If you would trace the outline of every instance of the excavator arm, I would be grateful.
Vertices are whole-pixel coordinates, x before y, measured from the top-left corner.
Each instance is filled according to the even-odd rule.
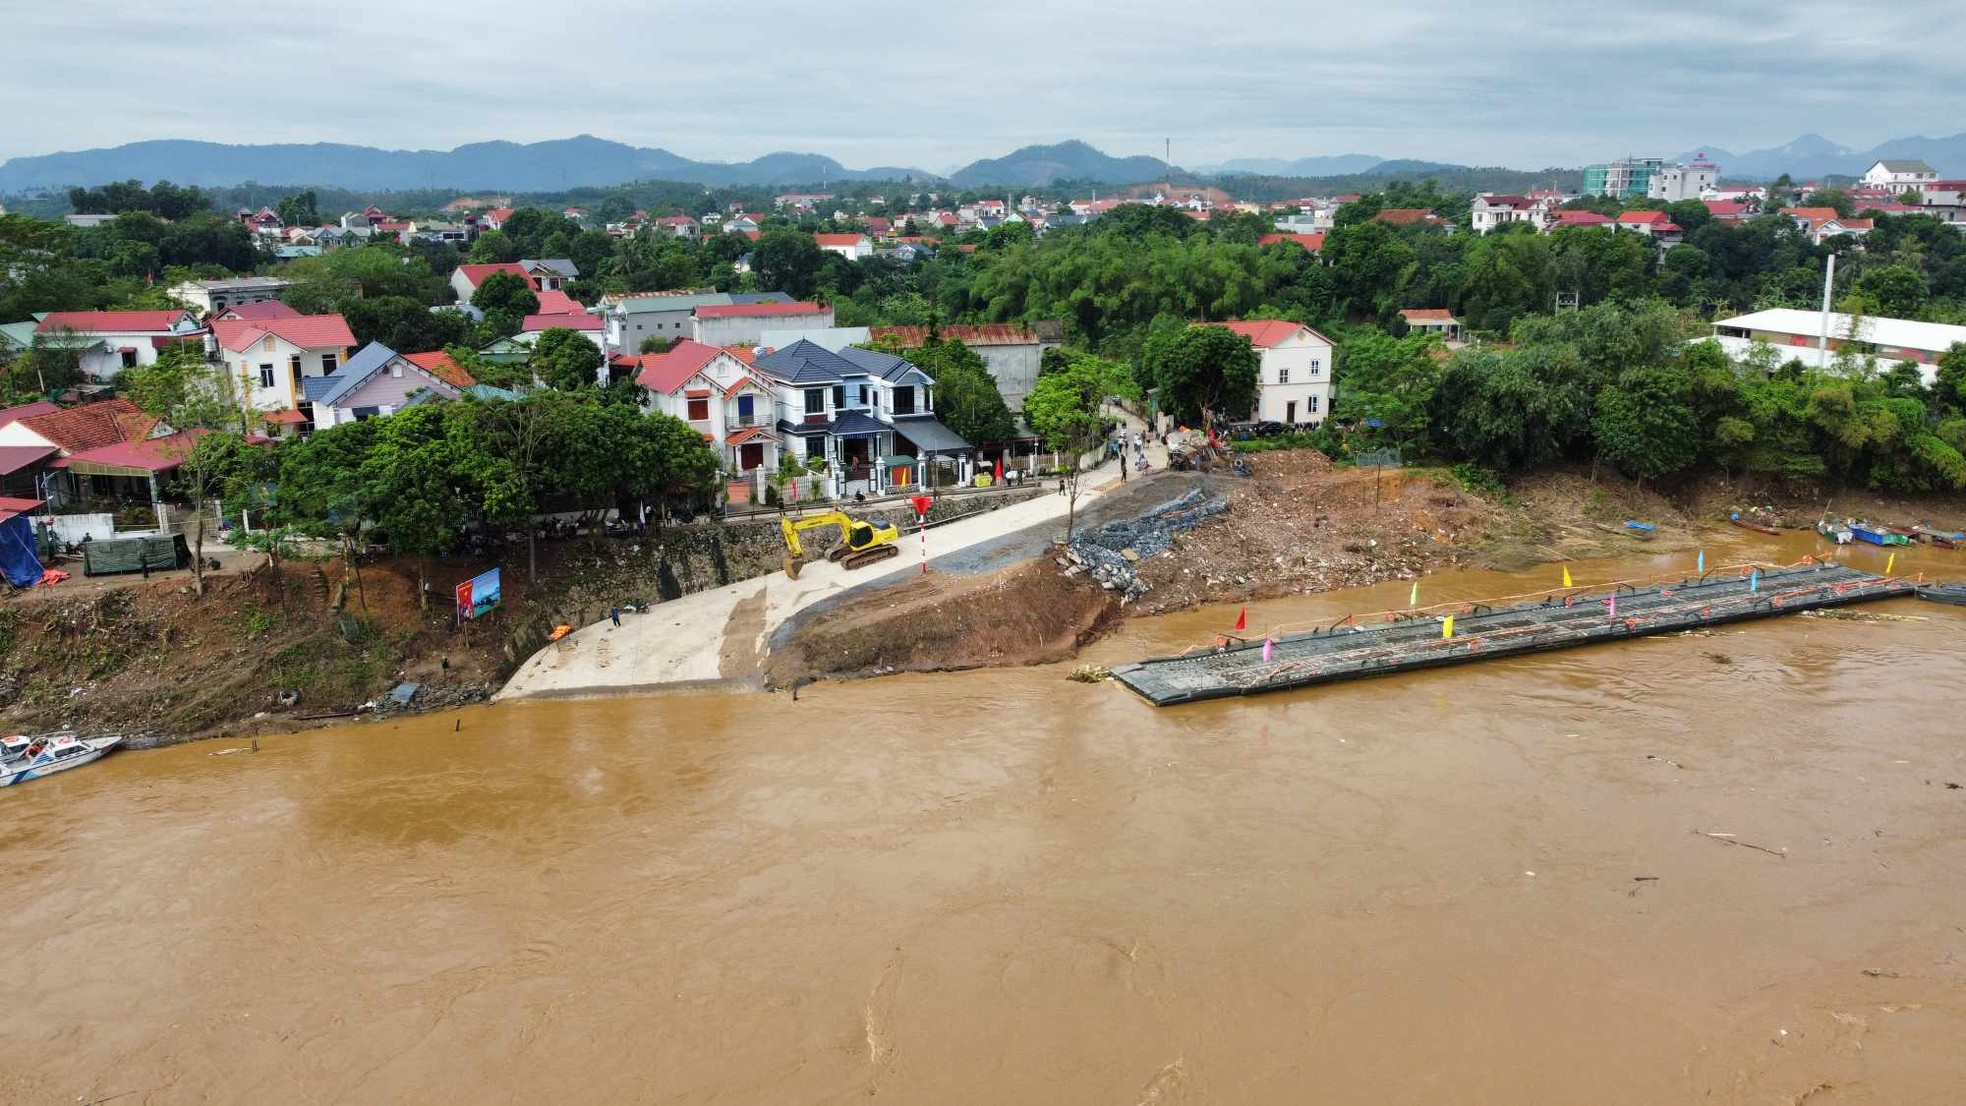
[[[827,511],[795,520],[781,518],[781,530],[788,552],[783,565],[788,576],[796,580],[806,557],[799,535],[804,531],[823,528],[837,528],[841,541],[828,556],[850,569],[898,554],[898,529],[891,524],[884,526],[854,519],[841,511]]]

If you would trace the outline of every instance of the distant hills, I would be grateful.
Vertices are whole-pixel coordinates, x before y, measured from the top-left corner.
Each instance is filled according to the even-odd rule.
[[[1112,157],[1082,141],[1072,140],[1052,145],[1027,146],[1001,158],[979,160],[953,172],[948,179],[957,188],[974,188],[993,185],[1036,187],[1048,185],[1060,180],[1087,180],[1119,185],[1145,183],[1162,179],[1167,172],[1161,159],[1148,156]]]
[[[1879,159],[1914,159],[1926,161],[1944,177],[1966,177],[1966,133],[1937,138],[1920,136],[1892,139],[1866,150],[1852,150],[1817,134],[1806,134],[1782,146],[1737,153],[1709,145],[1680,155],[1678,160],[1688,160],[1701,153],[1720,166],[1725,179],[1770,180],[1786,172],[1798,181],[1833,175],[1851,177],[1859,176]]]
[[[537,143],[485,142],[447,150],[390,150],[347,144],[228,145],[188,140],[147,141],[110,148],[14,158],[0,164],[0,194],[16,194],[129,179],[162,180],[214,188],[246,184],[335,188],[366,192],[421,189],[552,192],[646,181],[690,182],[707,186],[788,186],[859,180],[942,182],[945,178],[915,168],[884,166],[855,170],[820,154],[779,152],[743,162],[697,161],[661,148],[645,148],[583,135]],[[1683,160],[1702,152],[1719,164],[1728,179],[1771,179],[1786,171],[1799,180],[1830,175],[1857,176],[1878,158],[1924,159],[1947,177],[1966,177],[1966,133],[1941,138],[1901,137],[1858,152],[1811,133],[1779,147],[1739,153],[1711,146],[1678,155]],[[1038,187],[1069,179],[1127,186],[1161,181],[1169,171],[1153,156],[1114,157],[1080,140],[1024,147],[1002,157],[978,160],[951,173],[946,182],[963,189]],[[1197,175],[1329,179],[1447,176],[1471,172],[1459,165],[1348,154],[1290,159],[1244,157],[1189,171],[1173,167],[1177,182]]]
[[[547,191],[649,180],[686,181],[710,186],[803,184],[840,180],[938,180],[922,170],[896,167],[849,170],[831,158],[809,153],[774,153],[742,163],[699,162],[659,148],[639,148],[582,134],[573,138],[532,143],[491,142],[466,145],[447,151],[406,151],[340,144],[227,145],[187,140],[151,141],[77,152],[13,158],[0,165],[0,194],[131,179],[217,187],[253,182],[275,185],[314,185],[363,191],[435,188]]]

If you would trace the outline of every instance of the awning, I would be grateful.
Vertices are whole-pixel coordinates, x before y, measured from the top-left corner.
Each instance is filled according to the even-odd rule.
[[[896,433],[904,436],[922,453],[931,454],[969,451],[972,447],[964,439],[932,417],[900,417],[895,420],[892,428]]]
[[[836,436],[852,436],[875,435],[887,432],[892,428],[874,417],[858,411],[848,411],[840,414],[832,423],[831,433]]]
[[[299,424],[307,421],[307,415],[293,408],[280,411],[265,415],[265,421],[278,424],[282,423]]]
[[[8,476],[27,468],[51,456],[57,452],[52,446],[0,446],[0,476]]]

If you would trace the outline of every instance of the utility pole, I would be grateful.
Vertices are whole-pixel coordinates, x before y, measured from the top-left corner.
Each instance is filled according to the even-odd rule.
[[[1828,257],[1821,308],[1821,326],[1822,332],[1819,338],[1819,351],[1822,355],[1822,363],[1817,368],[1827,367],[1827,344],[1830,326],[1830,316],[1836,260],[1836,255],[1832,252]]]

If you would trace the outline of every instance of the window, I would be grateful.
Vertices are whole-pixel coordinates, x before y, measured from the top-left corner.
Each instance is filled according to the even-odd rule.
[[[738,396],[737,404],[738,419],[740,426],[749,426],[753,424],[755,416],[755,397],[750,394]]]
[[[898,415],[912,415],[915,411],[915,388],[911,386],[895,387],[893,394],[893,414]]]
[[[1280,366],[1278,370],[1277,379],[1277,384],[1285,384],[1289,383],[1289,370],[1287,366]]]
[[[271,352],[275,349],[275,340],[272,336],[268,336],[263,341],[262,348],[264,351]]]
[[[258,367],[259,386],[263,388],[272,388],[275,383],[274,371],[275,367],[272,363],[262,363]]]
[[[1319,397],[1314,394],[1307,397],[1307,413],[1312,414],[1317,414],[1319,409]]]
[[[836,385],[833,389],[833,405],[836,410],[844,408],[846,403],[845,396],[845,385]]]
[[[805,439],[805,455],[808,460],[816,458],[823,458],[825,452],[824,447],[824,439],[819,436],[810,436]]]
[[[689,422],[707,422],[709,417],[709,402],[707,398],[693,398],[687,400],[687,416]]]
[[[379,408],[374,406],[355,407],[352,411],[352,416],[355,421],[359,421],[376,417],[381,413]]]
[[[338,369],[338,355],[330,353],[322,356],[321,361],[324,375],[331,375]]]
[[[869,389],[867,385],[863,384],[858,387],[858,403],[863,407],[868,404],[868,397]]]
[[[290,379],[297,385],[302,376],[302,359],[300,355],[294,353],[289,359]]]
[[[1321,370],[1321,359],[1312,359],[1310,363],[1310,375],[1314,377],[1318,376]]]
[[[816,415],[823,414],[825,410],[825,389],[814,388],[804,390],[804,401],[805,415]]]
[[[390,374],[392,378],[401,378],[402,374],[402,366],[400,362],[392,362],[390,365]]]
[[[134,349],[125,348],[120,351],[121,362],[122,368],[131,368],[137,366],[137,355]]]

